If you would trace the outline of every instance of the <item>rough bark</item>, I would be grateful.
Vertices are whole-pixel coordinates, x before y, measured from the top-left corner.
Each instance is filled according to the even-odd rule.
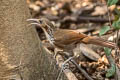
[[[52,57],[48,54],[46,52],[43,48],[37,35],[37,33],[34,27],[30,26],[26,26],[29,24],[26,21],[30,16],[28,8],[26,4],[25,0],[0,0],[0,80],[8,80],[12,79],[19,80],[56,80],[56,73],[58,73],[58,69],[57,69],[53,59],[51,59]],[[62,80],[64,80],[63,78]]]

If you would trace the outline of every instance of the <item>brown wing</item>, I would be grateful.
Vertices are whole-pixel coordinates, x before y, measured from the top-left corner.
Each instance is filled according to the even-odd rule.
[[[76,31],[77,30],[71,30],[62,29],[55,31],[54,35],[55,41],[56,42],[60,44],[62,44],[67,45],[72,43],[76,41],[79,41],[84,38],[88,36],[86,35],[81,33]]]
[[[61,29],[63,30],[59,30],[55,31],[54,36],[56,44],[59,44],[59,46],[64,46],[72,43],[77,41],[82,42],[88,44],[93,44],[102,46],[111,48],[115,48],[116,47],[115,43],[107,41],[103,39],[96,37],[87,36],[87,35],[81,33],[76,31],[77,30],[69,30]]]

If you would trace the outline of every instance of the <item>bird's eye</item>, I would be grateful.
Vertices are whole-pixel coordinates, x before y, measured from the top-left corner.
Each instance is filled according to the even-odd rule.
[[[39,20],[40,24],[42,24],[42,22],[43,21]]]

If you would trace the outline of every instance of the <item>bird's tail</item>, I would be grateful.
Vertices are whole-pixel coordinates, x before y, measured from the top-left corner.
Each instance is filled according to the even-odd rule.
[[[82,40],[84,43],[91,44],[99,45],[105,47],[112,48],[116,48],[117,47],[115,43],[99,38],[95,37],[88,37],[90,36],[87,37]]]

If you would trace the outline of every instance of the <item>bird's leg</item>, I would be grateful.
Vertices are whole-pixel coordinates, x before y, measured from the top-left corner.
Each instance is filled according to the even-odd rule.
[[[58,48],[55,48],[54,51],[55,55],[54,53],[54,58],[56,59],[57,54],[63,53],[63,50]]]

